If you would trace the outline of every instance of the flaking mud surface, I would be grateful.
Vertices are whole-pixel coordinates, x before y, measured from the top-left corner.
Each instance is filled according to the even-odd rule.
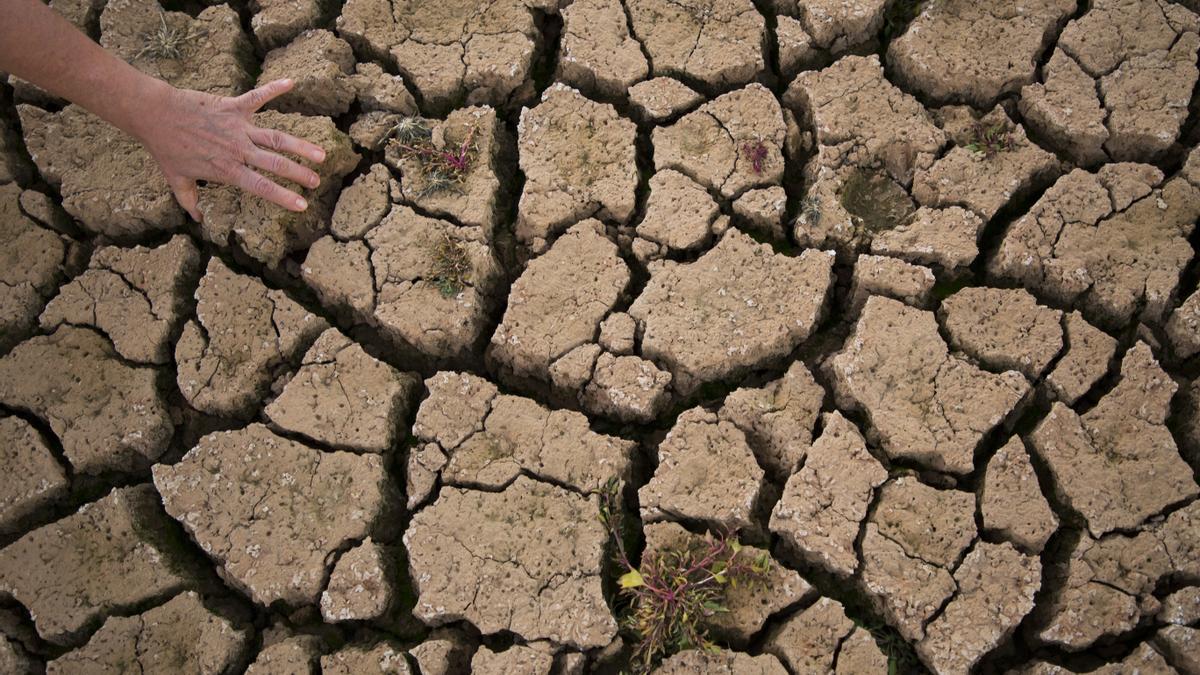
[[[298,83],[255,122],[312,139],[328,151],[308,212],[297,216],[225,187],[202,188],[203,225],[187,221],[144,149],[97,118],[19,79],[0,75],[0,532],[0,673],[618,673],[628,668],[631,642],[597,492],[616,479],[635,560],[735,529],[749,553],[770,561],[764,585],[731,589],[729,611],[707,620],[718,650],[669,653],[659,673],[1200,673],[1200,271],[1195,254],[1200,203],[1199,6],[1186,0],[849,0],[442,0],[229,0],[228,4],[147,0],[53,0],[50,6],[134,66],[177,85],[230,96],[279,76]],[[468,158],[449,185],[405,143]],[[164,29],[180,39],[169,54],[145,46]]]

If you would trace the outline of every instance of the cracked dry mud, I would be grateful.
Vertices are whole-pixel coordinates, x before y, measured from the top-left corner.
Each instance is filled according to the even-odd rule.
[[[290,214],[225,186],[201,187],[202,224],[188,221],[144,148],[91,114],[17,78],[0,74],[0,463],[0,673],[408,674],[765,674],[1108,675],[1200,673],[1200,283],[1196,227],[1200,214],[1200,4],[1193,0],[524,0],[203,0],[54,0],[50,6],[122,59],[175,85],[228,96],[283,76],[297,85],[254,119],[320,144],[328,153],[306,214]],[[704,546],[706,534],[735,532],[763,578],[724,589],[726,611],[703,617],[712,648],[670,649],[642,670],[630,661],[637,637],[601,512],[602,495],[616,494],[633,562]],[[461,167],[447,180],[413,144],[452,156]],[[146,48],[160,30],[177,35],[173,50]]]

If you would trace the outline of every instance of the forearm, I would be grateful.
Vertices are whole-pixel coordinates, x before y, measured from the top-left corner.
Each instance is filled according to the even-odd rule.
[[[0,69],[33,83],[55,95],[82,106],[117,127],[140,138],[153,108],[171,89],[170,85],[141,72],[104,50],[69,22],[38,0],[0,0]]]

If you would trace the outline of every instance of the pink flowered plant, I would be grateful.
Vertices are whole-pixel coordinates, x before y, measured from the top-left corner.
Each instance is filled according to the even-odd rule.
[[[761,139],[756,141],[747,143],[742,146],[742,153],[744,157],[750,161],[753,173],[760,174],[764,171],[765,165],[768,155],[768,149],[765,143]]]

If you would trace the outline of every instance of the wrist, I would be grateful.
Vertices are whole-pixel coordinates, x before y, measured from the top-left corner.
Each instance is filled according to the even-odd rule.
[[[176,89],[166,82],[139,72],[138,77],[131,88],[133,94],[124,100],[125,108],[121,113],[121,120],[113,122],[117,126],[144,144],[162,121],[169,118],[169,111]]]

